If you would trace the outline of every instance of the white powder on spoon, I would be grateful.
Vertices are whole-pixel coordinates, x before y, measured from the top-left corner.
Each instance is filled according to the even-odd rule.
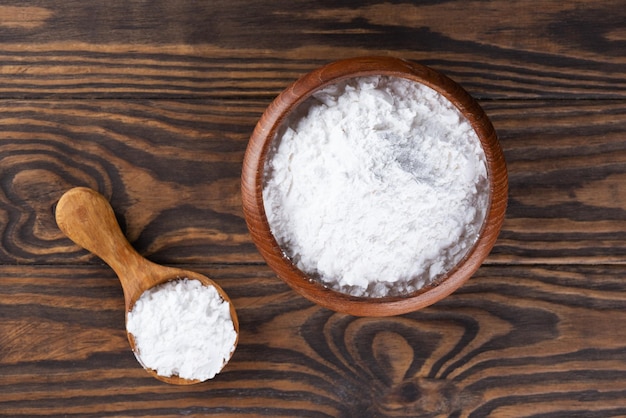
[[[379,297],[411,293],[449,272],[468,252],[477,239],[488,207],[489,194],[484,151],[475,132],[468,121],[448,99],[429,87],[403,78],[374,76],[354,78],[319,91],[286,121],[270,149],[265,164],[263,197],[266,214],[273,234],[286,255],[303,271],[333,289],[356,296]]]
[[[167,282],[144,292],[127,315],[127,331],[132,334],[135,341],[137,358],[144,366],[154,370],[158,375],[168,377],[175,375],[185,379],[196,379],[202,381],[213,378],[230,358],[235,348],[237,337],[230,311],[230,304],[222,298],[214,286],[204,286],[199,280],[180,279]]]

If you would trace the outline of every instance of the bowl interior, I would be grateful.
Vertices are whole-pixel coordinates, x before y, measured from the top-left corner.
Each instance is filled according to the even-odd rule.
[[[506,206],[508,182],[504,157],[491,122],[476,101],[459,85],[442,74],[422,65],[388,57],[363,57],[333,62],[302,77],[279,95],[268,107],[258,123],[251,137],[245,154],[242,175],[242,194],[244,215],[253,241],[269,266],[297,292],[317,304],[336,311],[361,316],[386,316],[411,312],[429,305],[447,296],[463,284],[479,267],[492,249],[503,222]],[[409,295],[378,297],[357,297],[329,289],[321,283],[308,277],[287,258],[272,233],[266,215],[263,200],[264,165],[271,145],[278,131],[290,114],[316,91],[346,79],[373,75],[380,75],[404,78],[430,87],[448,99],[466,118],[478,136],[484,152],[489,186],[489,199],[486,216],[476,242],[461,261],[445,275]]]

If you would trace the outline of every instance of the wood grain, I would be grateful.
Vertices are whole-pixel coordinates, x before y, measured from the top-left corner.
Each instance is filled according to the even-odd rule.
[[[507,217],[500,239],[492,253],[491,262],[597,263],[623,263],[626,259],[623,243],[623,232],[626,225],[626,204],[623,193],[625,160],[626,105],[623,101],[531,102],[498,102],[483,104],[497,129],[504,150],[509,172],[510,196]]]
[[[54,205],[65,191],[75,186],[90,186],[109,198],[130,241],[141,254],[158,263],[263,262],[249,236],[241,211],[240,178],[242,159],[249,136],[268,101],[129,100],[0,100],[2,139],[0,143],[0,225],[3,242],[0,258],[3,263],[76,263],[94,259],[67,240],[57,228],[52,215]],[[485,101],[481,103],[494,124],[505,153],[510,180],[510,197],[503,229],[487,263],[625,263],[626,247],[622,236],[626,230],[626,204],[623,192],[626,170],[626,101],[603,101]]]
[[[624,54],[626,8],[621,0],[594,2],[570,0],[545,4],[539,7],[531,0],[512,2],[507,0],[430,2],[423,4],[369,1],[365,2],[285,1],[268,5],[240,0],[197,2],[191,0],[146,2],[117,0],[87,5],[77,0],[61,2],[35,2],[36,6],[24,6],[23,2],[11,1],[0,10],[0,96],[6,98],[62,97],[145,98],[217,97],[221,98],[272,97],[301,75],[328,61],[362,55],[393,55],[422,62],[446,73],[479,98],[626,98],[626,58]]]
[[[2,134],[0,171],[3,230],[5,241],[0,258],[5,261],[68,262],[84,259],[85,253],[65,239],[54,223],[51,210],[63,193],[74,186],[87,186],[99,191],[111,200],[128,238],[143,255],[150,255],[157,261],[168,261],[159,256],[165,245],[168,257],[174,256],[179,261],[258,261],[242,218],[239,191],[240,166],[248,135],[247,128],[253,124],[261,107],[237,103],[185,102],[79,101],[8,101],[0,104]]]
[[[101,414],[105,416],[203,414],[293,416],[507,416],[564,414],[573,417],[583,409],[587,416],[623,415],[626,372],[626,331],[618,325],[626,319],[626,288],[622,279],[626,272],[622,266],[514,267],[486,266],[456,294],[424,310],[403,316],[380,319],[351,317],[316,307],[293,293],[264,266],[215,265],[202,267],[201,272],[215,279],[232,297],[241,319],[240,346],[225,370],[212,381],[183,389],[154,381],[132,357],[124,332],[124,304],[122,291],[112,271],[101,267],[0,267],[1,354],[0,371],[0,416],[72,415]]]
[[[625,283],[626,185],[626,8],[623,0],[505,1],[304,1],[252,2],[244,0],[112,1],[106,2],[7,0],[0,7],[0,416],[164,416],[433,417],[601,417],[626,415]],[[423,311],[384,319],[350,317],[320,308],[298,296],[269,271],[251,241],[242,216],[239,178],[244,149],[259,117],[273,98],[298,77],[329,61],[361,55],[388,55],[414,60],[444,72],[480,100],[500,137],[509,169],[510,197],[504,228],[486,264],[456,293]],[[187,267],[210,276],[232,296],[239,313],[241,336],[236,354],[218,379],[186,389],[157,382],[136,363],[125,336],[123,292],[113,271],[63,237],[54,222],[53,207],[62,193],[74,186],[90,186],[108,197],[127,236],[142,255],[160,263]]]

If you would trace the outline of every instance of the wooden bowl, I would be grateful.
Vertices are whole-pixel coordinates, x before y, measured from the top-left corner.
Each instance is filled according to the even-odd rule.
[[[504,219],[507,201],[508,181],[505,160],[494,129],[487,116],[479,105],[461,86],[442,74],[422,65],[388,57],[359,57],[330,63],[303,76],[280,94],[266,109],[251,136],[244,158],[242,174],[242,194],[244,215],[253,241],[271,269],[295,291],[315,303],[335,311],[360,316],[389,316],[411,312],[432,304],[451,294],[473,275],[488,255],[495,243]],[[413,293],[405,296],[371,297],[357,297],[329,289],[316,280],[311,280],[286,257],[272,234],[265,212],[262,195],[264,166],[269,147],[282,123],[289,114],[317,90],[349,78],[375,75],[384,75],[404,78],[429,86],[450,100],[468,120],[476,132],[485,152],[489,190],[489,204],[481,231],[476,242],[461,262],[441,278]]]

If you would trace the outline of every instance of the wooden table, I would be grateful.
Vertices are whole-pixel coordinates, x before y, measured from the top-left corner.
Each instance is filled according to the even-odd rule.
[[[174,416],[183,415],[337,417],[427,416],[598,417],[626,415],[626,136],[626,4],[625,0],[363,2],[245,1],[92,1],[5,1],[0,9],[0,416]],[[242,159],[248,138],[265,107],[284,88],[304,73],[332,60],[368,54],[396,56],[429,65],[455,79],[480,101],[497,129],[510,171],[510,200],[504,227],[489,259],[465,286],[439,303],[415,313],[382,319],[352,317],[320,308],[294,293],[267,268],[251,241],[242,216],[239,182]],[[109,198],[129,239],[139,252],[154,262],[197,270],[215,279],[232,297],[241,321],[240,344],[231,362],[214,380],[188,387],[167,385],[149,376],[136,362],[125,337],[122,289],[113,271],[63,236],[53,218],[54,205],[64,191],[75,186],[93,187]]]

